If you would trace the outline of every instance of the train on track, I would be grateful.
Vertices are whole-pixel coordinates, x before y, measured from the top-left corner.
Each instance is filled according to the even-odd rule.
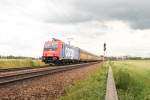
[[[99,61],[103,59],[101,56],[98,56],[90,53],[77,47],[72,46],[63,42],[63,41],[53,38],[52,41],[46,41],[44,45],[42,60],[44,63],[49,64],[51,63],[56,64],[67,64],[72,63],[87,62]]]

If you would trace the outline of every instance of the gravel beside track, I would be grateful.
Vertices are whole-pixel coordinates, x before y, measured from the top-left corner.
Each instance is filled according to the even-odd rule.
[[[70,84],[74,84],[72,83],[76,80],[80,80],[83,79],[89,74],[93,73],[98,67],[97,65],[101,65],[99,64],[94,64],[96,65],[91,65],[87,67],[84,67],[67,71],[51,75],[41,76],[43,77],[38,77],[31,79],[26,80],[18,82],[16,82],[6,85],[1,86],[0,89],[0,100],[53,100],[57,99],[57,98],[65,93],[64,91],[64,87],[68,86]]]

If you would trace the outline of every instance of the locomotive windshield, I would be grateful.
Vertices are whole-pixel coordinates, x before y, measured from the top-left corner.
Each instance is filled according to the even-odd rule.
[[[58,47],[56,43],[45,43],[44,50],[46,50],[55,51]]]

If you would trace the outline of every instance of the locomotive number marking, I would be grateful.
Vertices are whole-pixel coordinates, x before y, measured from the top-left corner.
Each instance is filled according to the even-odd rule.
[[[74,57],[74,50],[70,48],[65,48],[65,55],[68,59],[69,58],[73,59]]]

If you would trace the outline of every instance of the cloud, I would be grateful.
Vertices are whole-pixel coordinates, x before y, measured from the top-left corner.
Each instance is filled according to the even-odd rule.
[[[22,13],[22,15],[24,15],[40,21],[43,21],[49,23],[57,23],[61,24],[76,23],[80,23],[90,21],[105,21],[120,20],[125,22],[129,24],[132,28],[137,29],[148,29],[150,26],[150,20],[149,22],[150,15],[149,11],[150,7],[149,8],[150,1],[146,0],[139,1],[135,0],[113,0],[113,3],[112,0],[94,0],[90,1],[84,0],[67,0],[63,1],[57,0],[50,0],[52,1],[46,0],[26,0],[20,1],[16,0],[12,2],[11,0],[2,0],[0,4],[0,6],[4,7],[0,11],[1,11],[9,13],[8,16],[14,14],[16,15]]]
[[[147,29],[150,27],[150,23],[149,18],[150,17],[149,10],[148,10],[150,7],[149,8],[150,1],[146,0],[139,1],[135,0],[113,0],[94,0],[90,1],[84,0],[68,0],[61,2],[58,1],[60,0],[54,0],[54,1],[50,3],[51,4],[52,3],[54,7],[52,8],[48,7],[47,12],[48,10],[48,16],[45,20],[46,22],[61,23],[78,23],[83,22],[96,20],[97,21],[119,20],[127,22],[132,28],[137,29]],[[48,5],[50,6],[52,5]],[[54,11],[51,11],[52,10]]]
[[[149,7],[149,1],[143,0],[145,1],[125,0],[113,0],[115,1],[107,0],[104,1],[100,0],[94,0],[90,1],[84,0],[62,0],[64,1],[56,0],[21,0],[23,1],[17,0],[0,0],[0,14],[1,12],[0,21],[0,55],[9,55],[9,54],[13,55],[32,56],[36,57],[42,55],[43,45],[46,40],[49,40],[54,37],[58,38],[66,42],[68,42],[67,38],[73,38],[71,44],[86,50],[93,53],[98,54],[98,55],[103,54],[103,43],[106,42],[107,44],[107,49],[108,55],[115,55],[113,56],[126,55],[149,56],[150,47],[149,46],[150,42],[149,41],[150,37],[149,32],[150,34],[149,26],[150,28],[149,21],[149,15],[148,11]]]
[[[150,15],[148,9],[149,9],[149,5],[150,1],[146,0],[139,1],[135,0],[117,0],[113,0],[113,3],[112,0],[104,0],[106,1],[95,0],[90,2],[86,2],[86,0],[82,0],[82,2],[79,1],[77,4],[77,8],[83,12],[87,12],[88,14],[93,15],[92,19],[103,20],[120,20],[128,22],[131,26],[132,28],[141,29],[145,29],[150,27],[150,24],[149,19]]]

